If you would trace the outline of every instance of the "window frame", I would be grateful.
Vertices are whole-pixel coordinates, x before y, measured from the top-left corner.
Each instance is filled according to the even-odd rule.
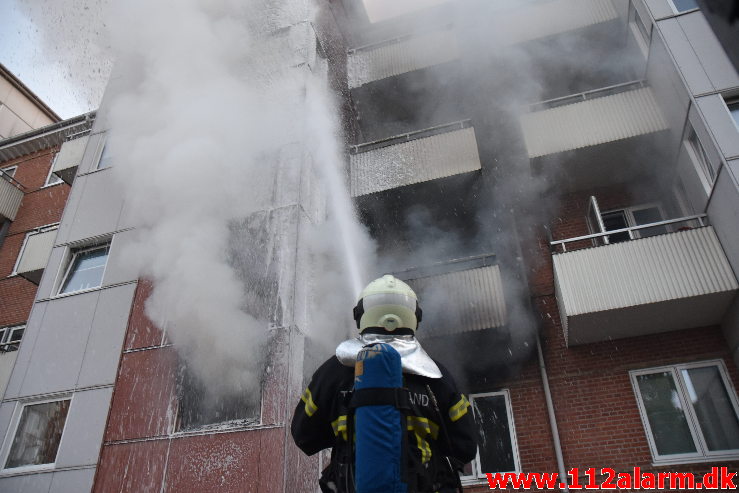
[[[675,4],[673,0],[668,0],[668,2],[674,14],[677,15],[683,14],[700,10],[700,6],[699,5],[695,7],[683,10],[679,10]]]
[[[64,264],[64,273],[57,285],[54,291],[54,297],[60,297],[94,291],[102,288],[106,273],[110,256],[110,251],[112,247],[112,238],[106,241],[97,243],[91,245],[76,247],[70,247],[66,259],[66,264]],[[72,268],[78,255],[87,252],[104,248],[108,248],[108,252],[102,274],[100,283],[98,286],[67,292],[61,292],[70,274]]]
[[[730,118],[739,133],[739,119],[735,119],[733,115],[731,105],[736,107],[735,111],[739,111],[739,97],[730,98],[728,97],[722,97],[722,99],[726,108]]]
[[[627,227],[631,227],[640,226],[636,222],[634,215],[634,211],[653,208],[657,208],[662,219],[660,220],[665,220],[666,217],[664,209],[660,202],[646,202],[630,206],[600,211],[599,210],[601,222],[603,221],[603,215],[619,212],[623,212],[627,223]],[[639,230],[628,231],[629,237],[629,241],[643,238]],[[609,231],[594,231],[590,219],[586,214],[586,222],[591,233],[607,232]],[[667,233],[672,232],[670,225],[664,225]]]
[[[9,177],[14,179],[15,173],[17,172],[18,166],[19,165],[12,165],[14,166],[9,166],[5,168],[0,168],[1,171],[2,169],[2,177],[5,177],[6,180]],[[12,171],[12,174],[9,173]]]
[[[0,475],[14,474],[51,470],[55,469],[58,455],[64,441],[66,428],[72,407],[74,396],[72,393],[66,393],[43,398],[28,400],[22,400],[16,401],[15,407],[2,448],[0,468]],[[9,458],[13,443],[16,437],[24,409],[28,406],[38,405],[53,402],[60,402],[62,401],[69,401],[69,409],[65,418],[55,457],[53,462],[44,464],[26,465],[10,468],[6,467]]]
[[[59,152],[57,152],[52,159],[46,179],[42,188],[45,188],[55,186],[64,183],[63,179],[57,175],[53,173],[54,166],[57,159],[59,155]],[[52,175],[58,181],[51,182]]]
[[[503,396],[506,407],[506,411],[509,427],[509,436],[511,444],[514,466],[514,471],[482,471],[481,468],[479,445],[477,448],[475,458],[471,461],[472,467],[472,474],[468,475],[460,475],[461,481],[465,484],[476,484],[487,480],[486,473],[508,473],[517,473],[521,472],[521,467],[520,456],[517,441],[517,437],[510,393],[508,389],[502,389],[498,391],[478,393],[472,393],[467,395],[474,418],[475,414],[475,408],[474,403],[475,399],[479,398],[499,396]]]
[[[693,405],[689,402],[687,389],[680,371],[695,368],[716,367],[735,414],[739,420],[739,400],[726,368],[725,363],[722,359],[714,359],[695,362],[662,366],[629,371],[630,378],[640,416],[652,457],[653,465],[668,465],[710,462],[739,459],[739,449],[734,449],[727,451],[717,451],[713,452],[707,449],[700,424],[697,419]],[[696,451],[695,453],[687,453],[664,455],[659,455],[643,402],[637,380],[637,376],[663,372],[668,372],[672,375],[689,429]]]
[[[653,26],[652,22],[646,23],[635,6],[633,2],[630,2],[629,8],[628,21],[629,25],[634,33],[638,45],[645,57],[648,56],[649,49],[653,33]]]
[[[17,343],[10,340],[13,333],[18,330],[26,330],[26,324],[20,324],[18,325],[12,325],[0,327],[0,354],[2,354],[16,351],[18,350],[23,338],[23,336],[19,339],[18,339]],[[10,349],[13,345],[17,346],[11,349]]]
[[[689,124],[686,135],[683,140],[690,157],[694,165],[698,171],[699,177],[707,194],[711,191],[716,182],[718,174],[718,168],[714,168],[706,150],[697,132],[692,124]]]
[[[8,277],[12,277],[19,275],[17,270],[19,266],[28,241],[29,237],[34,235],[43,233],[58,229],[60,224],[61,223],[54,223],[52,224],[46,225],[35,228],[33,230],[26,233],[19,252],[16,259],[13,269],[11,273]]]

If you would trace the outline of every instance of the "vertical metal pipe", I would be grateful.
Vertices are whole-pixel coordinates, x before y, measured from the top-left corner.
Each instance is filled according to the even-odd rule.
[[[568,486],[569,482],[564,463],[556,418],[553,405],[543,354],[541,347],[540,337],[537,334],[537,348],[539,365],[542,381],[551,430],[553,438],[553,442],[558,469],[560,483],[565,484],[564,491],[569,492]]]

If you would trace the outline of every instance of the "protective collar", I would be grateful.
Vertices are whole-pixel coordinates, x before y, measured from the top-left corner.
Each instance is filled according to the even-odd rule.
[[[377,343],[384,343],[389,344],[400,354],[403,372],[431,378],[441,378],[442,374],[435,362],[431,359],[414,336],[410,335],[370,334],[363,334],[358,337],[344,341],[336,348],[336,357],[345,366],[354,367],[359,350],[365,345]]]

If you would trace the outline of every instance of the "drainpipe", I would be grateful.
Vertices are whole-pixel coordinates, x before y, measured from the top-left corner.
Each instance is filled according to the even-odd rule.
[[[564,463],[561,444],[559,437],[558,428],[546,370],[545,363],[541,346],[540,338],[537,334],[537,348],[539,365],[546,403],[552,435],[559,475],[559,482],[565,485],[564,491],[569,493],[568,480]]]

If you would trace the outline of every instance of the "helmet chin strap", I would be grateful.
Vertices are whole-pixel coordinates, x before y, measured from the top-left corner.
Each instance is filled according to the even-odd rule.
[[[415,335],[415,331],[409,328],[402,327],[394,330],[393,331],[389,331],[383,327],[367,327],[360,333],[364,335],[366,334],[389,335],[411,335],[411,336]]]

